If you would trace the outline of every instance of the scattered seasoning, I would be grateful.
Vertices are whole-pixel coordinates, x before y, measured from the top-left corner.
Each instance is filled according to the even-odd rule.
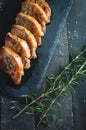
[[[24,13],[27,14],[29,14],[27,13],[32,11],[30,11],[31,9],[32,8],[28,5],[25,5],[25,8]]]
[[[84,98],[83,102],[86,103],[86,100]]]
[[[27,23],[26,25],[26,21],[24,17],[20,19],[20,23],[24,24],[24,27],[26,27]]]
[[[78,24],[78,21],[76,21],[75,24]]]
[[[20,45],[17,41],[16,46],[17,49]]]
[[[24,24],[25,23],[25,19],[21,18],[20,20],[20,24],[23,23]]]
[[[27,27],[28,24],[31,24],[31,21],[30,20],[25,18],[24,16],[23,19],[24,17],[23,21],[24,27]]]
[[[19,38],[16,34],[15,36],[18,41],[19,39]]]
[[[46,89],[44,89],[43,93],[42,93],[38,96],[37,97],[33,95],[21,95],[22,99],[23,97],[25,102],[23,106],[24,107],[18,106],[16,106],[16,105],[10,108],[16,110],[18,107],[18,113],[15,114],[12,118],[12,119],[16,119],[18,117],[23,113],[28,115],[28,114],[34,114],[34,112],[36,117],[37,115],[37,121],[36,119],[37,124],[37,128],[41,123],[51,127],[51,120],[57,121],[56,120],[55,114],[57,110],[56,108],[58,107],[58,111],[62,111],[63,106],[62,105],[59,101],[60,97],[64,99],[64,98],[68,97],[68,91],[73,90],[71,91],[75,92],[74,88],[72,86],[74,85],[75,87],[78,83],[79,84],[77,80],[83,77],[86,77],[86,46],[85,49],[81,52],[79,52],[79,54],[69,62],[70,63],[66,65],[60,73],[55,75],[51,74],[51,76],[47,78],[48,88],[46,85]],[[86,103],[86,99],[85,98],[83,102]],[[46,100],[48,103],[47,107],[46,105]],[[29,113],[28,109],[28,107],[30,111],[31,109],[30,113]],[[54,110],[54,113],[52,113],[52,110]],[[28,102],[29,100],[30,98],[30,102]],[[55,105],[57,102],[57,106]],[[35,108],[34,106],[35,104]],[[38,91],[39,93],[39,90]]]
[[[25,20],[24,27],[27,27],[28,22],[26,21]]]
[[[26,4],[25,7],[28,11],[30,9],[29,5]]]
[[[84,40],[86,37],[84,36],[83,37]]]
[[[9,69],[15,69],[14,65],[12,63],[11,57],[10,59],[8,56],[4,56],[4,60],[5,58],[7,65],[6,63],[6,68]]]
[[[24,14],[28,14],[28,10],[26,10],[25,9]]]
[[[25,35],[26,38],[29,37],[29,36],[26,32]]]
[[[40,16],[37,15],[37,19],[41,22],[42,21],[40,17]]]

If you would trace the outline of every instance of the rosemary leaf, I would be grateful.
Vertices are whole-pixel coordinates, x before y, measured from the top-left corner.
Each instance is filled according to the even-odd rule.
[[[78,54],[75,58],[73,58],[71,62],[64,68],[63,69],[60,74],[55,75],[51,74],[51,76],[46,78],[48,85],[48,87],[46,87],[45,91],[37,97],[36,97],[29,95],[22,95],[22,97],[26,99],[26,103],[27,101],[27,97],[29,101],[30,98],[31,100],[31,102],[26,104],[17,114],[13,116],[13,120],[14,119],[19,116],[20,116],[23,112],[24,114],[28,107],[31,111],[32,109],[32,113],[36,113],[34,114],[38,115],[38,120],[37,127],[42,123],[46,125],[50,126],[49,121],[50,115],[49,117],[50,113],[51,110],[55,110],[55,102],[58,100],[57,104],[60,110],[62,108],[61,104],[60,104],[58,99],[61,97],[63,97],[63,98],[68,96],[67,93],[67,91],[71,91],[71,89],[74,93],[75,91],[73,85],[79,84],[78,81],[79,78],[82,78],[86,76],[86,56],[85,58],[86,52],[86,46],[83,51]],[[55,115],[51,114],[52,119],[54,120],[56,118]]]

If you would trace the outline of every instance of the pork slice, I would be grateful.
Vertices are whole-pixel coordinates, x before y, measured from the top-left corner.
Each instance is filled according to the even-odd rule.
[[[30,50],[28,46],[28,45],[25,40],[22,39],[17,36],[12,34],[10,33],[11,32],[7,33],[5,40],[5,46],[9,47],[10,48],[18,54],[22,59],[23,64],[25,69],[31,68],[30,67],[30,58],[31,54],[30,56]]]
[[[43,9],[47,16],[49,21],[50,21],[51,15],[51,9],[48,3],[44,0],[25,0],[28,2],[32,2],[37,4]]]
[[[21,82],[22,77],[24,74],[22,61],[20,56],[18,55],[13,51],[9,48],[5,46],[1,48],[0,51],[0,69],[9,75],[13,80],[16,85],[19,85]]]
[[[36,54],[37,42],[33,34],[28,30],[24,27],[20,25],[13,25],[11,29],[11,33],[23,39],[27,42],[30,49],[31,55],[32,56],[29,58],[33,59],[31,58],[35,58],[38,56]]]
[[[24,2],[22,3],[21,12],[23,12],[25,14],[29,15],[35,18],[40,24],[42,28],[42,30],[45,34],[46,30],[46,23],[50,22],[49,21],[49,19],[47,17],[46,13],[44,11],[38,4],[30,2]]]
[[[28,15],[22,14],[24,13],[19,13],[16,18],[16,24],[20,25],[26,28],[30,31],[31,31],[31,33],[35,36],[37,43],[38,47],[41,43],[41,36],[44,36],[44,34],[42,30],[41,29],[41,25],[36,21],[38,20],[34,20],[36,19]]]

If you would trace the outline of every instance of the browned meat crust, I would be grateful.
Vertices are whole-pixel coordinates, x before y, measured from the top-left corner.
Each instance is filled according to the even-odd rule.
[[[22,13],[27,14],[35,18],[40,24],[42,28],[43,32],[46,32],[46,23],[50,22],[49,21],[49,20],[45,12],[44,11],[38,4],[29,2],[23,2],[22,5],[21,12],[24,12]]]
[[[30,60],[37,57],[36,52],[37,47],[41,44],[41,40],[44,35],[44,34],[46,31],[46,24],[50,22],[51,12],[51,10],[48,4],[45,0],[27,0],[24,2],[22,2],[21,12],[17,14],[16,18],[16,22],[15,25],[12,26],[11,31],[12,32],[7,33],[5,40],[5,46],[3,46],[0,50],[0,69],[2,70],[10,76],[13,80],[16,85],[19,85],[21,82],[22,77],[24,74],[24,69],[26,69],[30,68]]]
[[[22,61],[20,56],[18,55],[13,51],[9,48],[5,46],[1,48],[0,51],[0,69],[4,71],[6,73],[12,78],[16,85],[20,84],[21,83],[22,75],[24,75],[23,66]]]
[[[51,8],[50,8],[48,3],[44,0],[26,0],[26,1],[35,3],[39,5],[45,12],[50,22],[51,12]]]
[[[22,59],[23,64],[25,69],[31,68],[30,67],[30,58],[29,60],[30,56],[30,50],[28,46],[28,45],[25,40],[22,39],[17,36],[10,33],[7,33],[5,41],[5,45],[10,48],[18,54]]]
[[[33,34],[28,30],[24,27],[20,25],[13,25],[11,29],[11,33],[18,36],[19,37],[25,40],[28,44],[30,49],[31,55],[30,59],[31,58],[35,58],[38,56],[36,54],[37,42]]]
[[[37,41],[37,45],[40,45],[41,43],[41,36],[44,36],[44,33],[42,32],[41,25],[36,21],[38,20],[36,20],[32,17],[28,15],[22,14],[24,13],[19,13],[16,18],[16,24],[17,24],[21,25],[25,27],[30,31],[31,31],[31,32],[35,37]]]

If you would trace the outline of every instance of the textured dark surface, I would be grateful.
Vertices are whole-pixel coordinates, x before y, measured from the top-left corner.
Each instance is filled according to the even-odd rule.
[[[69,58],[69,54],[71,54],[75,56],[81,49],[85,44],[86,46],[86,0],[75,0],[67,22],[67,30],[66,28],[64,32],[63,30],[64,35],[62,35],[62,37],[63,39],[61,43],[61,38],[59,43],[57,46],[56,50],[54,54],[50,65],[47,74],[48,75],[51,73],[57,73],[57,71],[59,68],[59,66],[63,66],[62,67],[65,65],[65,61],[67,63]],[[79,86],[75,86],[76,92],[76,94],[73,94],[73,98],[70,93],[67,98],[65,100],[61,100],[62,103],[63,101],[63,108],[64,108],[61,114],[59,112],[59,117],[57,113],[58,120],[55,123],[52,128],[41,126],[38,128],[35,129],[40,130],[79,130],[86,130],[86,78],[82,80],[80,80],[80,84]],[[8,100],[4,98],[5,99],[1,101],[6,101],[1,103],[1,109],[3,110],[1,114],[2,124],[4,127],[0,130],[35,130],[34,124],[33,127],[29,124],[33,121],[33,117],[30,117],[30,119],[25,117],[21,118],[23,117],[17,118],[20,119],[15,121],[15,126],[13,125],[13,128],[11,124],[13,124],[11,119],[10,117],[9,123],[8,122],[9,116],[11,113],[10,109],[9,109],[12,104],[11,100]],[[28,128],[20,129],[20,126],[18,126],[18,125],[20,121],[18,120],[23,120],[25,126],[25,120],[28,124]],[[56,62],[59,65],[55,66]],[[53,64],[55,67],[50,66]],[[65,37],[68,37],[68,41],[67,43],[67,38]],[[8,127],[8,125],[9,124],[9,129],[7,129]],[[50,70],[52,71],[50,72],[49,70]],[[20,123],[21,127],[22,125]],[[69,44],[69,49],[68,47]],[[4,106],[3,104],[4,102]],[[6,103],[6,107],[5,105]],[[67,34],[69,35],[66,35]]]
[[[65,61],[67,63],[69,58],[69,54],[76,55],[86,43],[86,0],[75,0],[67,22],[67,28],[63,31],[64,35],[62,35],[62,41],[61,38],[59,43],[60,44],[58,44],[48,69],[47,75],[51,74],[49,73],[57,73],[57,71],[59,68],[59,66],[63,66],[62,67],[65,65]],[[73,98],[70,93],[68,97],[69,98],[60,101],[64,103],[63,104],[64,109],[63,109],[61,114],[59,114],[59,117],[57,121],[55,123],[54,121],[54,126],[51,128],[41,126],[38,128],[35,129],[40,130],[86,130],[86,78],[82,80],[81,80],[79,86],[75,86],[76,90],[76,92],[77,93],[73,94]],[[35,130],[34,124],[31,127],[30,123],[32,122],[34,123],[33,116],[32,118],[30,115],[30,118],[25,117],[25,116],[22,118],[22,116],[16,120],[15,121],[15,127],[12,122],[11,117],[9,121],[8,120],[11,113],[10,109],[9,109],[13,103],[12,103],[13,101],[2,98],[1,107],[2,111],[1,116],[2,126],[1,130]],[[20,124],[20,120],[22,121],[23,120],[25,125],[27,126],[28,121],[29,122],[28,127],[28,128],[23,129],[23,123],[22,123]],[[56,112],[57,116],[58,118],[58,114]],[[19,124],[21,125],[21,127],[20,128]],[[67,42],[67,38],[68,36],[68,40]],[[9,123],[9,127],[8,129],[8,125]],[[14,104],[16,104],[15,101]],[[56,69],[55,67],[56,64]],[[50,71],[51,69],[51,72]]]
[[[7,99],[8,98],[2,97],[1,100],[1,130],[29,130],[27,129],[34,130],[44,130],[42,129],[49,130],[71,130],[72,128],[72,123],[73,125],[72,119],[73,121],[72,112],[72,98],[71,93],[69,93],[67,98],[66,99],[62,99],[61,97],[60,102],[62,104],[63,108],[61,113],[60,113],[57,111],[51,111],[57,115],[57,120],[52,120],[51,124],[52,126],[52,128],[46,127],[42,125],[41,124],[38,128],[34,126],[36,125],[35,124],[34,115],[29,115],[27,116],[23,115],[16,119],[17,120],[13,120],[11,119],[12,115],[16,112],[15,111],[11,111],[10,108],[11,106],[20,105],[21,105],[21,104],[15,101]],[[60,41],[57,46],[55,50],[54,54],[50,63],[47,71],[46,76],[49,76],[51,73],[56,74],[59,70],[60,65],[62,67],[66,65],[68,63],[69,59],[68,43],[67,40],[67,30],[66,26],[63,30],[62,35],[61,33]],[[43,85],[46,86],[44,81]],[[58,108],[57,109],[58,111]]]
[[[71,11],[70,16],[67,23],[68,35],[69,51],[71,55],[75,56],[83,47],[84,46],[86,46],[86,0],[75,0],[74,3],[74,4]],[[73,94],[73,114],[74,126],[74,130],[86,130],[86,78],[80,80],[80,85],[76,85],[75,88],[76,94]]]
[[[64,99],[62,98],[59,99],[59,103],[62,105],[62,109],[61,114],[59,111],[58,113],[58,107],[56,107],[56,109],[57,111],[53,111],[50,113],[54,113],[57,117],[57,119],[56,120],[52,120],[51,125],[52,127],[51,128],[43,126],[44,125],[40,125],[37,129],[36,127],[35,130],[45,130],[43,129],[48,130],[72,130],[73,126],[73,122],[72,109],[72,96],[70,92],[68,93],[68,97]],[[50,63],[47,71],[46,76],[49,76],[51,74],[57,74],[59,71],[61,66],[62,67],[63,67],[68,63],[69,59],[69,52],[68,48],[67,35],[67,27],[65,26],[61,35],[60,40],[60,41],[57,46],[55,50],[54,54]],[[58,100],[55,102],[58,103]],[[44,81],[44,85],[45,87],[45,83]]]
[[[36,60],[32,61],[32,67],[28,70],[26,71],[22,81],[22,83],[21,85],[17,87],[13,84],[8,76],[2,72],[0,72],[0,88],[1,94],[5,95],[6,96],[17,98],[17,99],[20,98],[21,95],[24,94],[30,93],[31,95],[31,90],[35,89],[40,88],[42,82],[51,59],[54,52],[56,46],[59,41],[60,34],[62,29],[63,28],[66,21],[67,17],[72,5],[73,1],[74,0],[64,0],[64,3],[63,0],[47,0],[52,10],[52,17],[51,22],[48,26],[47,24],[47,31],[44,38],[42,39],[42,43],[41,47],[39,47],[37,51],[38,55],[38,57]],[[8,2],[6,7],[7,7],[3,15],[0,19],[1,22],[0,27],[0,36],[1,46],[4,45],[4,40],[6,32],[9,32],[11,25],[16,21],[14,20],[17,12],[19,11],[20,7],[21,0],[15,1],[8,0],[10,1]]]
[[[10,109],[13,105],[17,104],[15,105],[19,105],[19,103],[14,101],[9,100],[11,101],[8,100],[8,99],[1,97],[1,103],[2,105],[1,106],[2,110],[1,108],[1,113],[3,113],[1,116],[1,129],[0,130],[28,130],[30,127],[30,130],[33,130],[34,124],[34,120],[32,119],[34,119],[32,115],[28,115],[30,116],[24,114],[15,120],[13,120],[11,119],[12,115],[16,112],[14,112]]]
[[[4,9],[6,4],[6,0],[0,0],[0,15],[1,15]]]

